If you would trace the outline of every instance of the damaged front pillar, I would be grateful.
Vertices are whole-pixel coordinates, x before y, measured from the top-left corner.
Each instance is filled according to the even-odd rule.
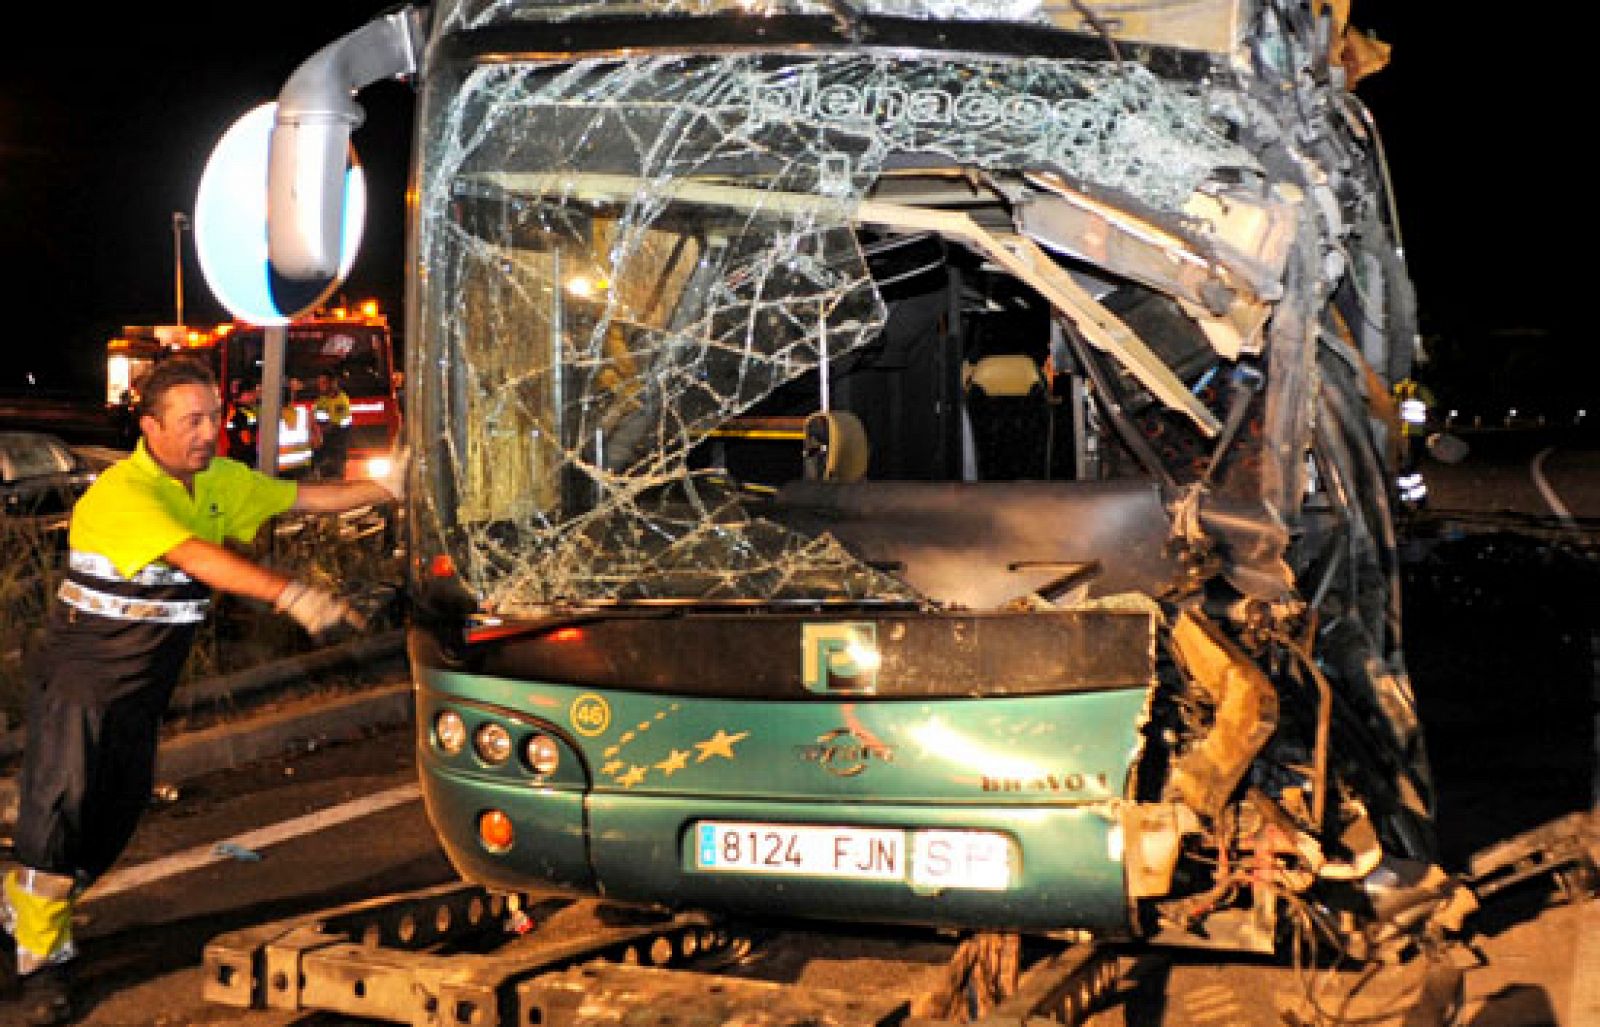
[[[1277,727],[1278,703],[1275,689],[1264,673],[1207,618],[1191,608],[1179,614],[1171,636],[1180,663],[1206,702],[1213,706],[1213,722],[1203,740],[1179,759],[1171,777],[1171,789],[1196,812],[1215,819],[1242,778],[1253,759]]]

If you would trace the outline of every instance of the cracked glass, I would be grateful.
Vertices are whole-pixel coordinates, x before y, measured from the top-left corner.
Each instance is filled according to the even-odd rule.
[[[619,3],[615,0],[557,0],[533,4],[523,0],[461,0],[448,6],[446,29],[469,28],[509,20],[553,21],[595,15],[669,16],[726,13],[759,16],[790,14],[831,15],[836,8],[827,3],[802,0],[637,0]],[[1040,0],[874,0],[861,9],[879,15],[965,20],[1045,21],[1051,15],[1078,14],[1072,3],[1045,3]]]
[[[825,531],[796,531],[763,513],[779,481],[750,481],[718,463],[716,441],[781,395],[791,409],[829,410],[829,369],[879,345],[893,311],[864,254],[859,208],[897,174],[993,177],[1043,169],[1140,209],[1174,213],[1203,182],[1252,162],[1209,118],[1202,89],[1126,63],[1031,59],[921,59],[871,54],[784,56],[742,54],[470,65],[429,85],[418,242],[423,281],[416,397],[428,439],[429,496],[424,514],[483,610],[512,616],[558,605],[650,600],[915,603],[925,600],[890,569],[865,563]],[[899,232],[891,216],[873,238]]]

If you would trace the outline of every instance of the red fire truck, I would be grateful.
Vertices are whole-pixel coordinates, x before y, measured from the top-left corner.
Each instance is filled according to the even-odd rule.
[[[297,475],[310,470],[318,376],[330,372],[351,401],[346,477],[362,477],[381,473],[399,435],[401,419],[392,337],[388,320],[373,300],[356,307],[321,309],[288,325],[283,378],[288,387],[279,434],[279,471]],[[181,352],[207,358],[223,386],[225,403],[230,414],[242,393],[261,382],[264,329],[242,322],[230,322],[211,328],[168,326],[126,326],[107,346],[107,403],[113,406],[129,403],[136,394],[138,380],[159,359]],[[241,457],[239,437],[230,435],[225,426],[219,451]]]

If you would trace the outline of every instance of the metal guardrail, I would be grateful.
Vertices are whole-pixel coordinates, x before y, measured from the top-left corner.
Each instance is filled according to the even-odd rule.
[[[397,629],[372,637],[359,639],[275,660],[236,672],[207,679],[186,682],[177,689],[169,707],[169,713],[180,714],[189,713],[204,707],[243,699],[339,667],[389,658],[404,651],[404,632]],[[0,735],[0,759],[12,759],[21,753],[25,738],[25,728],[13,728]]]

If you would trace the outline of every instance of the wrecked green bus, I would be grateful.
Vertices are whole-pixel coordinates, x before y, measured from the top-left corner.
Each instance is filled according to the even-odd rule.
[[[1414,356],[1415,312],[1374,124],[1350,89],[1373,56],[1332,7],[1306,0],[1042,3],[1037,0],[445,0],[388,14],[306,62],[280,95],[272,157],[272,258],[277,274],[308,280],[337,273],[338,188],[361,85],[400,74],[417,88],[408,256],[408,435],[414,459],[407,521],[419,770],[432,825],[462,876],[498,889],[554,888],[667,908],[1192,944],[1268,952],[1293,932],[1357,934],[1436,884],[1427,762],[1402,655],[1391,489],[1395,422],[1386,397]]]

